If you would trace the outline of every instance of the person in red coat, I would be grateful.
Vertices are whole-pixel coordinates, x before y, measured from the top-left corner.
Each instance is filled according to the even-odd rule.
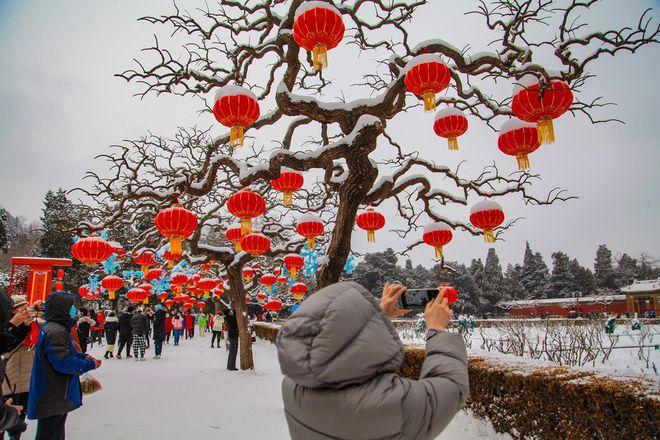
[[[170,336],[173,330],[172,316],[168,313],[166,314],[165,323],[166,343],[169,344]]]
[[[186,332],[185,339],[192,339],[194,335],[194,328],[195,320],[193,315],[188,311],[187,310],[184,316],[184,317]]]

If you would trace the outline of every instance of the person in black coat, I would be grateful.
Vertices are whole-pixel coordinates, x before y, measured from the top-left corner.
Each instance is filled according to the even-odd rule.
[[[0,294],[0,354],[6,353],[12,350],[22,343],[29,333],[34,314],[30,315],[28,311],[17,313],[11,316],[13,305],[13,300],[3,294]],[[0,404],[0,433],[5,431],[13,438],[19,435],[28,427],[20,416],[22,408],[8,402]],[[4,377],[5,365],[4,360],[0,359],[0,377]]]
[[[227,337],[229,344],[229,352],[227,365],[227,369],[231,371],[236,371],[236,360],[238,348],[238,342],[239,334],[235,310],[228,310],[225,315],[225,324],[227,328]]]
[[[161,356],[163,343],[166,337],[165,326],[166,313],[163,307],[160,304],[155,306],[155,313],[153,317],[153,336],[155,352],[155,359],[159,359]]]
[[[132,340],[132,335],[131,320],[133,315],[134,307],[130,306],[127,309],[127,311],[121,314],[118,320],[119,324],[119,346],[117,356],[118,360],[122,358],[121,353],[123,350],[124,346],[126,346],[126,357],[131,358],[130,352],[131,348]]]
[[[144,356],[147,344],[146,342],[148,333],[150,328],[149,319],[144,313],[143,309],[140,307],[132,317],[130,323],[133,335],[133,341],[132,341],[135,360],[138,360],[138,353],[141,360],[144,360]]]
[[[105,321],[104,327],[104,331],[106,339],[106,352],[103,358],[107,359],[110,357],[114,357],[113,353],[114,351],[114,347],[119,329],[120,328],[119,323],[114,311],[111,311]]]

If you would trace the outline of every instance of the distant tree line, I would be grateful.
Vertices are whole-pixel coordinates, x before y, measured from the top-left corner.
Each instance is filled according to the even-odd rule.
[[[614,259],[612,253],[604,243],[597,248],[593,269],[583,266],[575,259],[571,259],[565,252],[559,251],[552,253],[551,270],[539,252],[534,252],[527,242],[522,264],[509,264],[504,271],[495,249],[489,248],[485,261],[474,259],[468,265],[452,261],[446,262],[444,270],[437,265],[429,269],[421,265],[414,266],[411,260],[407,259],[400,265],[398,256],[392,249],[366,254],[351,277],[364,286],[375,295],[379,296],[385,282],[398,282],[413,288],[434,286],[444,283],[454,286],[459,292],[458,309],[468,313],[487,313],[496,314],[500,311],[497,306],[498,302],[513,300],[555,298],[608,294],[615,293],[622,287],[629,285],[636,279],[654,279],[660,276],[660,269],[655,260],[645,253],[635,259],[626,253]]]

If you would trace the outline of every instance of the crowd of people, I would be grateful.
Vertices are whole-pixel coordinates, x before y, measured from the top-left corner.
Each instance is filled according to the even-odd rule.
[[[167,310],[160,304],[153,306],[127,306],[124,311],[77,309],[74,305],[74,296],[65,292],[50,293],[45,303],[39,302],[29,305],[24,296],[15,295],[11,298],[0,293],[0,366],[0,375],[4,376],[2,387],[3,403],[0,407],[0,436],[7,435],[10,440],[19,439],[27,427],[26,418],[37,420],[36,440],[57,440],[64,439],[67,414],[82,405],[81,378],[89,371],[99,368],[103,362],[86,353],[95,346],[105,346],[104,359],[132,359],[145,362],[148,350],[153,347],[153,359],[160,359],[163,355],[163,344],[177,346],[184,340],[210,335],[210,348],[220,348],[223,340],[228,352],[227,369],[235,372],[239,333],[235,312],[231,309],[217,310],[215,314],[195,313],[189,311]]]

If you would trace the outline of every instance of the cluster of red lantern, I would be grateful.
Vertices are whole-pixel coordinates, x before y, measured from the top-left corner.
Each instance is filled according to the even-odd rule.
[[[315,70],[319,71],[328,66],[327,51],[337,46],[341,41],[344,35],[345,27],[340,12],[332,5],[326,2],[320,1],[305,1],[297,9],[294,16],[293,35],[295,42],[312,54],[312,62]]]

